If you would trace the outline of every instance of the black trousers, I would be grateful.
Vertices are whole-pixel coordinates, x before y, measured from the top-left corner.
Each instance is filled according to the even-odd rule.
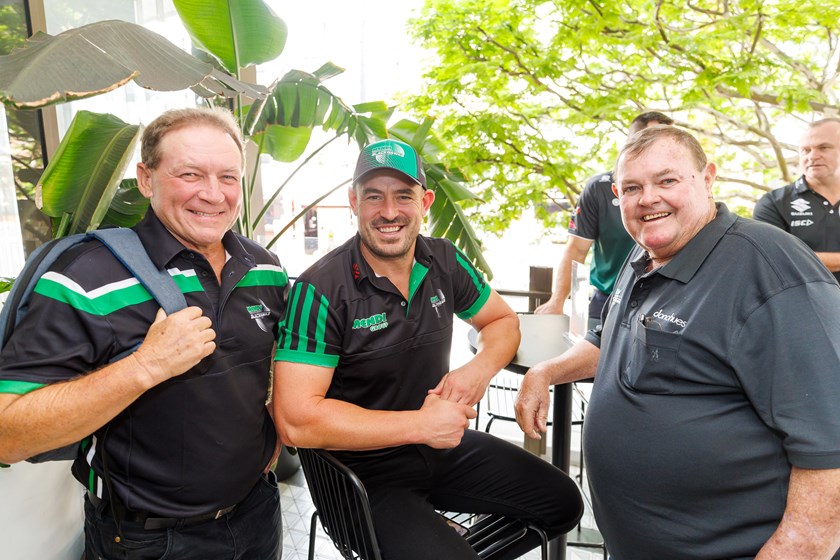
[[[457,533],[442,520],[435,510],[471,513],[501,514],[527,520],[541,528],[552,538],[571,530],[578,522],[583,512],[582,498],[576,484],[563,472],[544,460],[510,443],[483,432],[468,430],[459,446],[452,449],[438,450],[423,446],[407,446],[378,457],[336,453],[363,481],[369,495],[377,537],[384,560],[441,560],[474,559],[478,556]],[[516,558],[539,545],[539,539],[533,535],[497,559]]]

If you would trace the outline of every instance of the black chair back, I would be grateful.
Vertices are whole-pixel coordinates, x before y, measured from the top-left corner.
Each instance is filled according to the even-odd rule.
[[[297,448],[303,470],[316,511],[312,515],[310,530],[309,560],[314,560],[315,534],[319,515],[325,532],[330,538],[338,551],[347,560],[381,560],[379,549],[376,539],[367,493],[361,481],[354,472],[325,450]]]

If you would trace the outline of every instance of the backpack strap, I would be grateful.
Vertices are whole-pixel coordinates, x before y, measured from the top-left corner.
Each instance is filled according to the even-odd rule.
[[[0,348],[4,347],[21,317],[25,314],[31,294],[38,280],[50,267],[60,254],[72,246],[82,241],[86,234],[78,234],[55,239],[41,245],[29,256],[21,273],[15,281],[0,312]]]
[[[166,270],[159,270],[151,260],[135,231],[128,228],[109,228],[89,232],[89,236],[100,240],[114,255],[139,281],[149,292],[167,314],[171,314],[187,307],[186,300],[180,289]]]
[[[149,292],[168,315],[186,307],[186,300],[180,289],[166,270],[160,270],[154,265],[136,233],[128,228],[109,228],[64,237],[47,242],[36,249],[27,260],[20,276],[16,279],[8,296],[0,311],[0,348],[4,347],[17,324],[27,311],[31,295],[38,280],[67,249],[88,239],[95,238],[102,242],[114,255],[138,280]]]

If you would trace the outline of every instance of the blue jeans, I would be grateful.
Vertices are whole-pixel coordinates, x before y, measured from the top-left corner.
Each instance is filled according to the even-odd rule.
[[[261,477],[247,497],[230,513],[218,519],[182,527],[182,522],[171,528],[156,530],[145,530],[141,524],[124,521],[120,522],[122,533],[118,543],[116,524],[106,501],[94,507],[89,500],[85,499],[85,560],[92,560],[279,560],[282,549],[282,523],[279,495],[276,478],[272,471]]]

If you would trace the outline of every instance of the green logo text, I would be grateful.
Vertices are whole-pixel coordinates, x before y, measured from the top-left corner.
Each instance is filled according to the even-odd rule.
[[[375,314],[367,318],[357,319],[354,320],[352,328],[357,329],[369,328],[372,331],[383,329],[389,327],[385,313],[378,313],[380,314]]]

